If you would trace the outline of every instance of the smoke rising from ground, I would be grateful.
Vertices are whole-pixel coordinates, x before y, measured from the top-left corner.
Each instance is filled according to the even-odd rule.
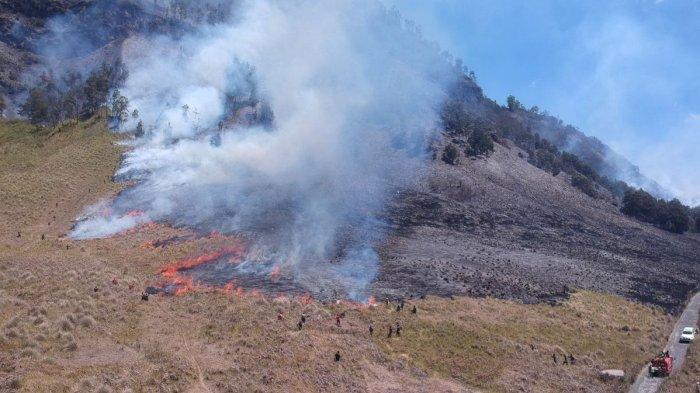
[[[105,207],[91,207],[71,234],[82,239],[109,236],[152,219],[206,231],[248,234],[260,259],[272,260],[310,291],[317,293],[338,287],[352,298],[363,298],[378,269],[376,247],[382,241],[383,223],[377,218],[393,192],[418,180],[425,157],[427,143],[435,134],[437,115],[449,74],[453,74],[435,46],[425,43],[416,31],[406,27],[400,17],[371,0],[343,1],[254,1],[238,7],[236,22],[204,26],[182,37],[154,36],[131,37],[124,45],[122,56],[130,74],[122,91],[138,114],[121,127],[124,132],[135,129],[141,121],[145,134],[136,140],[116,175],[138,182]]]

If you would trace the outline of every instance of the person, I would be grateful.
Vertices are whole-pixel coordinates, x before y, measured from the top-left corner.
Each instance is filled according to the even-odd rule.
[[[566,354],[565,356],[564,354],[563,359],[564,359],[563,362],[564,365],[568,365],[569,364],[568,361]]]
[[[341,356],[338,350],[335,354],[335,361],[338,362],[341,360]]]
[[[415,314],[417,313],[417,309],[415,305],[413,305],[411,312],[411,313]]]
[[[42,234],[41,236],[41,240],[45,240],[45,234]]]
[[[401,310],[401,305],[399,305],[401,304],[397,305],[396,310],[398,312],[402,311]]]
[[[21,231],[18,231],[17,234],[17,238],[21,238]]]
[[[149,297],[148,293],[144,293],[146,292],[142,293],[141,298],[144,301],[148,301]]]
[[[369,333],[372,337],[374,329],[372,324],[370,324],[369,327]]]
[[[397,338],[398,337],[400,337],[400,333],[402,328],[399,322],[397,321],[395,325],[396,325],[395,329]]]
[[[99,289],[96,285],[93,290],[95,293],[99,291]]]
[[[303,322],[300,320],[298,323],[297,328],[298,326],[298,330],[302,330],[303,326]]]
[[[283,316],[281,312],[278,312],[278,313],[277,317],[278,321],[282,321],[283,320]]]
[[[389,325],[389,330],[387,338],[391,338],[393,333],[393,326],[391,325]]]
[[[341,326],[341,318],[340,314],[336,314],[336,326],[339,327]]]
[[[576,364],[575,363],[575,359],[573,355],[571,353],[569,356],[569,359],[570,357],[569,362],[572,365]]]
[[[553,353],[552,356],[552,358],[555,364],[557,364],[557,357],[555,353]]]
[[[306,318],[304,314],[302,314],[301,317],[301,323],[305,323],[306,322]]]

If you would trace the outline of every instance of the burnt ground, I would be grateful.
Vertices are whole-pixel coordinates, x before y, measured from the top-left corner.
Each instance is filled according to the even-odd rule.
[[[403,192],[394,202],[387,218],[392,224],[391,236],[381,252],[383,264],[373,289],[380,297],[408,297],[421,294],[487,296],[532,302],[561,300],[575,287],[611,293],[662,306],[671,311],[678,311],[690,292],[697,290],[700,277],[700,237],[696,234],[676,235],[636,221],[620,213],[613,198],[606,196],[594,199],[573,188],[565,174],[555,177],[527,163],[527,153],[504,140],[489,157],[469,158],[461,156],[459,165],[452,166],[437,160],[432,163],[427,175],[415,189]]]

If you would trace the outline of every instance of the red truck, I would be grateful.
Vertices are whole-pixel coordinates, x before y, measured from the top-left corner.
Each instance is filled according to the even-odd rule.
[[[667,351],[652,359],[648,369],[650,377],[666,377],[670,375],[672,371],[673,365],[673,358],[669,355],[668,351]]]

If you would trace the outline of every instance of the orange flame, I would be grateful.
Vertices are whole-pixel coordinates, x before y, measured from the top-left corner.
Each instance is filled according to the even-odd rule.
[[[161,276],[167,279],[168,283],[176,287],[174,295],[182,295],[191,291],[207,288],[206,286],[194,282],[193,278],[185,275],[183,271],[217,260],[227,255],[231,256],[228,261],[230,263],[236,263],[240,261],[243,255],[243,247],[231,248],[224,249],[214,252],[207,253],[195,258],[183,260],[168,266],[162,268],[160,272]],[[228,283],[223,287],[222,292],[229,293],[233,290],[233,283]]]

